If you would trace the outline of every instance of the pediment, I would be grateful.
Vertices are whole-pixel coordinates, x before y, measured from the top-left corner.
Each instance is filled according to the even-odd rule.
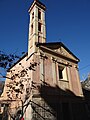
[[[40,43],[36,45],[39,46],[41,48],[46,49],[44,50],[48,49],[47,50],[61,55],[69,59],[79,62],[79,60],[67,47],[61,42],[57,42],[53,43]]]
[[[70,51],[65,49],[65,48],[61,46],[58,48],[53,50],[56,52],[70,59],[77,61],[80,60]]]

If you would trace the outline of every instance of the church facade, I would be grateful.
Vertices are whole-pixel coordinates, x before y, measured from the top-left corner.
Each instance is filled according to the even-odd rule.
[[[82,113],[86,114],[85,111],[84,98],[80,82],[79,74],[78,69],[78,65],[79,59],[61,42],[46,43],[46,31],[45,16],[45,12],[46,8],[44,4],[37,0],[34,0],[29,10],[30,18],[29,30],[28,47],[28,52],[9,69],[8,70],[7,74],[7,78],[5,82],[4,90],[0,99],[4,102],[2,103],[7,103],[8,101],[8,120],[17,120],[21,119],[30,120],[79,120],[87,120],[83,117]]]

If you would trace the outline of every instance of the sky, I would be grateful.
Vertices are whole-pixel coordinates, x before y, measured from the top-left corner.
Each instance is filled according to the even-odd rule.
[[[50,0],[39,0],[46,5],[46,26],[47,38],[47,42],[63,42],[65,45],[67,47],[80,59],[79,66],[80,79],[82,80],[86,80],[85,79],[90,72],[90,26],[90,0],[58,0],[54,1]],[[29,19],[29,15],[28,10],[33,0],[0,0],[0,50],[1,50],[8,54],[11,53],[21,54],[23,52],[27,52],[28,39]]]

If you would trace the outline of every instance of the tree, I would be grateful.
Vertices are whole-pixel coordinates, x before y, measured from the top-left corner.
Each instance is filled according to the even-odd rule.
[[[29,104],[30,100],[29,98],[31,94],[32,86],[31,88],[30,84],[28,84],[30,81],[30,77],[27,78],[26,75],[28,76],[28,71],[33,70],[34,70],[34,68],[38,65],[40,64],[38,63],[34,62],[29,64],[31,65],[26,68],[24,68],[22,63],[19,63],[19,64],[21,68],[22,69],[17,72],[19,73],[15,73],[13,69],[13,71],[11,70],[9,70],[9,72],[12,76],[8,79],[10,79],[10,81],[7,85],[6,83],[6,86],[8,89],[6,93],[9,101],[11,101],[11,103],[10,103],[7,111],[4,112],[8,112],[8,113],[11,117],[13,120],[16,119],[14,120],[18,119],[18,120],[22,118],[25,111]],[[0,67],[6,70],[19,58],[17,55],[10,54],[8,55],[2,52],[0,52]],[[10,106],[14,100],[15,103],[15,99],[17,102],[17,100],[21,102],[21,112],[19,111],[18,113],[18,111],[14,114],[12,114],[12,108],[11,110]],[[1,72],[0,74],[2,78],[7,78],[8,78],[8,77],[4,75]],[[33,54],[34,56],[34,53],[30,56],[29,55],[29,59]],[[33,85],[32,85],[34,88],[34,83],[32,82]],[[16,81],[16,79],[19,79],[19,81]],[[23,94],[23,92],[25,92],[24,97]],[[25,85],[25,81],[26,83],[28,85]],[[23,96],[23,99],[22,99],[21,95],[22,96]],[[27,99],[28,101],[26,104]]]
[[[7,85],[6,83],[6,87],[8,88],[6,92],[8,99],[8,101],[10,101],[7,111],[4,111],[8,113],[13,120],[22,120],[20,119],[24,117],[23,116],[27,108],[30,104],[33,104],[32,108],[37,115],[38,113],[39,117],[40,115],[36,110],[37,108],[42,109],[45,111],[50,112],[47,109],[35,103],[31,100],[32,92],[32,90],[38,90],[39,92],[39,87],[38,83],[36,83],[32,81],[31,80],[30,76],[29,75],[30,71],[35,71],[37,66],[41,65],[40,64],[40,61],[36,60],[35,61],[28,63],[30,64],[26,67],[24,67],[23,63],[19,62],[18,65],[22,68],[16,72],[14,70],[10,69],[9,70],[8,72],[11,74],[10,81]],[[20,106],[16,106],[15,111],[11,108],[12,105],[14,101],[18,102],[16,101],[20,102]],[[45,56],[41,54],[40,53],[40,57],[44,59],[47,59],[46,56]],[[34,53],[30,55],[27,59],[28,59],[35,54],[37,53]],[[7,113],[3,114],[6,115],[6,114]],[[6,67],[5,68],[6,70]],[[17,81],[18,80],[20,81]]]
[[[11,81],[7,84],[8,91],[7,92],[8,99],[13,101],[14,100],[19,101],[21,102],[21,106],[20,110],[15,113],[16,114],[11,114],[13,110],[9,108],[8,110],[9,114],[13,120],[15,119],[13,118],[17,118],[14,120],[18,120],[22,118],[27,108],[31,101],[31,100],[30,98],[32,89],[36,89],[33,87],[35,87],[34,82],[31,82],[31,78],[29,76],[29,71],[32,70],[34,71],[35,69],[39,64],[39,63],[34,62],[29,64],[31,65],[26,68],[23,67],[23,64],[19,63],[20,67],[21,67],[21,71],[18,71],[18,73],[14,73],[11,69],[9,72],[11,73],[13,72],[13,74],[11,78],[10,77]],[[19,81],[16,81],[17,78]],[[23,94],[24,93],[26,94]]]
[[[5,74],[3,73],[6,73],[7,69],[13,65],[11,64],[15,64],[13,63],[20,58],[20,57],[15,54],[7,54],[2,51],[0,51],[0,78],[6,78]],[[2,72],[2,69],[4,69],[4,72]]]
[[[20,57],[18,55],[15,54],[6,54],[5,52],[2,51],[0,51],[0,77],[2,81],[3,78],[7,78],[6,74],[7,71]],[[6,110],[4,111],[6,115]],[[11,82],[10,82],[10,86],[11,86]],[[21,53],[24,54],[24,52]],[[10,78],[12,80],[12,78]],[[2,90],[2,91],[4,91]],[[4,86],[4,85],[3,85]],[[2,88],[3,89],[3,88]],[[6,107],[6,106],[5,106]]]
[[[5,69],[11,67],[11,66],[16,60],[20,58],[20,57],[15,54],[6,54],[2,51],[0,51],[0,67],[1,67]]]

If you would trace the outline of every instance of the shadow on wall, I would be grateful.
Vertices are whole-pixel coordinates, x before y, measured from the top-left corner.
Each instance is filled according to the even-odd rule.
[[[22,109],[19,111],[20,113],[17,112],[17,115],[12,118],[12,120],[21,120],[21,117],[23,117],[25,112],[26,112],[29,104],[31,104],[31,105],[33,109],[33,119],[31,120],[90,120],[90,91],[86,90],[83,90],[85,98],[79,97],[74,94],[74,93],[67,89],[68,90],[63,90],[61,89],[57,86],[54,87],[50,86],[49,85],[44,83],[43,85],[39,86],[38,87],[38,91],[39,89],[40,96],[43,99],[38,99],[39,97],[33,98],[33,100],[28,101],[26,105],[23,104]],[[7,118],[6,116],[5,118]]]
[[[38,85],[38,87],[42,101],[41,101],[38,103],[35,102],[37,101],[33,101],[32,103],[32,107],[34,112],[33,116],[33,120],[90,120],[89,116],[88,115],[85,102],[84,98],[80,97],[78,97],[73,93],[69,90],[63,90],[58,87],[59,86],[53,87],[52,87],[48,85],[42,85],[40,88]]]
[[[83,88],[83,93],[85,97],[85,102],[87,109],[88,116],[90,119],[90,90],[85,88]]]

